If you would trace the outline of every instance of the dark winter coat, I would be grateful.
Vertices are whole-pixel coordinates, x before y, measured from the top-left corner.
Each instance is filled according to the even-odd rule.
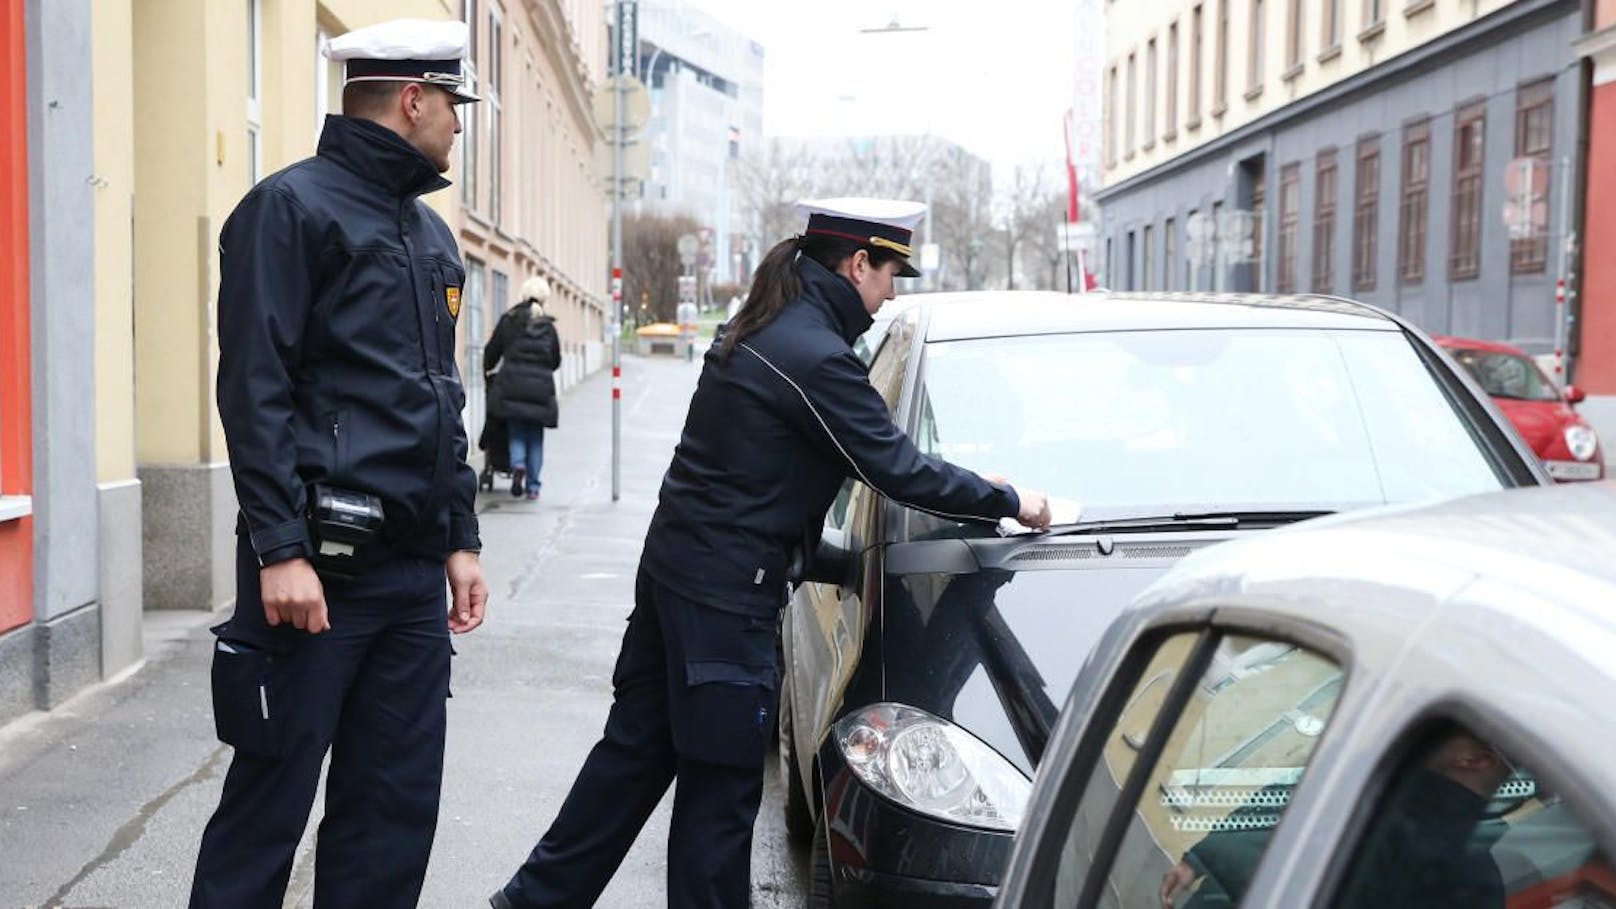
[[[803,256],[796,265],[804,292],[767,325],[740,341],[726,359],[716,343],[709,351],[648,532],[642,565],[653,578],[687,597],[715,608],[773,617],[783,603],[787,570],[794,549],[812,551],[831,501],[846,477],[857,478],[888,499],[955,519],[992,521],[1019,513],[1016,492],[919,451],[893,421],[887,405],[869,381],[867,368],[849,345],[873,323],[853,283]]]
[[[560,344],[554,318],[547,315],[534,320],[529,317],[530,305],[524,304],[512,308],[502,317],[484,351],[484,369],[495,372],[489,400],[489,411],[495,418],[533,422],[552,428],[558,426],[558,404],[554,373],[561,365]]]
[[[478,474],[467,465],[468,440],[461,417],[464,395],[455,360],[455,327],[465,275],[452,231],[418,196],[449,186],[429,159],[394,132],[368,120],[328,116],[316,155],[264,179],[240,202],[223,227],[220,240],[218,403],[245,533],[263,565],[312,553],[305,519],[307,483],[321,482],[377,495],[387,512],[384,534],[400,550],[432,558],[480,546],[474,506]]]

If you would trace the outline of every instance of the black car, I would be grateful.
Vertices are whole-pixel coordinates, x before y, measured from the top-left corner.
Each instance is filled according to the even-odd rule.
[[[1138,592],[1193,550],[1241,535],[1347,509],[1549,482],[1540,465],[1475,385],[1421,334],[1390,314],[1349,301],[1318,297],[1007,293],[928,296],[911,300],[875,342],[869,375],[901,426],[926,452],[1081,504],[1081,515],[1044,533],[950,521],[888,502],[860,484],[847,483],[828,514],[821,549],[782,617],[783,682],[779,729],[788,827],[798,840],[811,840],[811,906],[987,906],[993,898],[1059,705],[1100,634]]]

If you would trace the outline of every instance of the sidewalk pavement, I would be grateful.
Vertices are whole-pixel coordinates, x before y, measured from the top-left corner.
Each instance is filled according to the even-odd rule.
[[[587,379],[564,396],[560,428],[546,434],[543,497],[535,503],[510,498],[507,483],[479,499],[490,607],[484,628],[456,640],[444,791],[435,850],[420,903],[421,907],[478,907],[510,875],[548,825],[600,730],[610,701],[610,675],[632,600],[634,573],[647,523],[700,366],[679,360],[628,357],[623,377],[621,499],[611,502],[609,369]],[[208,676],[211,640],[206,627],[225,614],[190,612],[147,615],[147,661],[138,669],[75,699],[52,713],[32,715],[0,731],[0,907],[147,908],[185,905],[199,834],[215,804],[230,752],[213,737]],[[800,906],[803,860],[786,846],[772,759],[754,850],[754,906]],[[665,799],[601,900],[602,907],[665,906],[665,845],[670,799]],[[311,906],[317,806],[292,873],[286,907]]]

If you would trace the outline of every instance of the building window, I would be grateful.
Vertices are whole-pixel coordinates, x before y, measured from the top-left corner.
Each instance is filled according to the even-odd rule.
[[[489,7],[486,64],[484,68],[485,96],[488,117],[489,195],[489,215],[492,222],[499,223],[501,208],[502,148],[502,104],[501,100],[503,49],[501,45],[502,35],[502,21],[497,10]]]
[[[1363,21],[1364,25],[1363,33],[1384,25],[1384,12],[1385,0],[1363,0]]]
[[[1198,4],[1193,7],[1192,14],[1190,57],[1190,66],[1187,103],[1188,111],[1188,127],[1193,128],[1199,124],[1201,112],[1204,31],[1203,12],[1203,4]]]
[[[1156,101],[1158,94],[1158,77],[1157,42],[1153,37],[1147,42],[1145,64],[1146,68],[1145,79],[1145,93],[1143,107],[1143,137],[1142,146],[1146,151],[1153,147],[1157,130],[1156,111]]]
[[[1552,172],[1553,98],[1554,81],[1552,77],[1519,88],[1517,92],[1515,127],[1515,154],[1517,158],[1529,157],[1535,160],[1534,173],[1526,190],[1531,193],[1531,222],[1534,228],[1532,236],[1511,240],[1511,273],[1542,273],[1546,268],[1549,176]]]
[[[1148,291],[1152,289],[1154,263],[1153,258],[1154,246],[1153,227],[1147,224],[1142,231],[1142,263],[1141,290]]]
[[[1281,293],[1294,293],[1297,289],[1297,265],[1300,211],[1300,164],[1294,163],[1282,167],[1279,193],[1279,224],[1276,290]]]
[[[1124,157],[1131,159],[1136,151],[1136,109],[1137,89],[1136,54],[1130,53],[1127,58],[1126,67],[1126,83],[1125,87],[1126,101]]]
[[[1264,76],[1263,70],[1265,51],[1265,7],[1264,0],[1250,0],[1250,39],[1248,49],[1248,93],[1255,93],[1261,89]]]
[[[330,113],[341,110],[341,92],[344,81],[344,68],[341,62],[327,59],[321,50],[330,38],[330,34],[322,28],[318,28],[316,34],[315,50],[316,72],[316,112],[315,135],[319,136],[323,130],[325,118]]]
[[[1114,167],[1117,162],[1117,132],[1121,118],[1118,105],[1118,67],[1112,64],[1107,73],[1106,122],[1104,132],[1104,146],[1105,162],[1108,167]]]
[[[1300,70],[1303,65],[1304,42],[1303,35],[1304,21],[1303,12],[1303,0],[1289,0],[1287,18],[1286,62],[1288,75]]]
[[[1336,153],[1334,149],[1327,149],[1319,152],[1316,163],[1315,212],[1312,261],[1312,291],[1319,293],[1333,293],[1333,259],[1334,229],[1337,198],[1337,172]]]
[[[1428,119],[1404,127],[1400,202],[1399,211],[1398,272],[1400,281],[1406,285],[1420,285],[1424,279],[1427,230],[1430,151]]]
[[[1228,6],[1231,0],[1218,0],[1217,12],[1213,110],[1214,116],[1220,115],[1227,109],[1227,86],[1229,39]]]
[[[1173,276],[1175,272],[1177,257],[1177,236],[1175,218],[1166,218],[1163,229],[1163,290],[1170,291],[1175,290]]]
[[[459,105],[458,113],[461,119],[462,131],[460,138],[461,150],[461,170],[460,177],[463,204],[472,211],[480,210],[478,192],[479,148],[478,132],[480,127],[479,109],[481,104]],[[468,41],[468,56],[463,62],[463,72],[467,91],[475,94],[478,90],[477,82],[478,70],[478,25],[477,0],[465,0],[465,15],[469,30]]]
[[[1455,116],[1452,221],[1450,235],[1449,275],[1452,281],[1478,278],[1483,187],[1485,116],[1485,102],[1477,101],[1459,109]]]
[[[246,164],[249,184],[256,184],[262,175],[262,0],[247,0],[247,36],[246,57],[247,73],[246,122]]]
[[[1341,43],[1341,0],[1321,0],[1321,58],[1334,50],[1338,50]]]
[[[1179,38],[1178,23],[1175,21],[1169,25],[1166,63],[1165,110],[1166,121],[1164,135],[1164,140],[1170,140],[1176,135],[1178,120],[1179,48]]]
[[[1189,290],[1197,290],[1198,266],[1192,261],[1192,257],[1187,248],[1184,260],[1184,287]],[[1197,223],[1198,209],[1190,209],[1186,215],[1186,247],[1192,242],[1202,246],[1202,240],[1189,236],[1191,224]]]
[[[1266,176],[1264,159],[1260,157],[1255,160],[1251,170],[1252,244],[1252,290],[1258,292],[1262,290],[1264,271],[1263,263],[1264,213],[1266,198]]]
[[[1353,286],[1355,291],[1370,291],[1375,289],[1377,276],[1378,195],[1380,178],[1379,169],[1379,135],[1361,138],[1357,149],[1353,235]]]

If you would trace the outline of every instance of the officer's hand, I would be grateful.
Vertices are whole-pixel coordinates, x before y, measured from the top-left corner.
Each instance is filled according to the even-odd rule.
[[[452,603],[448,623],[451,632],[459,634],[474,630],[483,622],[488,593],[481,569],[478,553],[469,551],[458,551],[451,554],[446,562],[446,575],[451,589]]]
[[[1052,515],[1048,500],[1044,493],[1028,490],[1016,489],[1020,502],[1020,510],[1016,520],[1026,527],[1037,530],[1045,529],[1052,523]]]
[[[1165,873],[1159,888],[1159,893],[1162,909],[1173,909],[1176,900],[1187,891],[1196,878],[1196,874],[1187,863],[1180,861],[1176,866]]]
[[[261,597],[267,623],[273,627],[287,621],[313,635],[330,629],[327,607],[320,579],[307,559],[298,558],[280,562],[260,568]]]

